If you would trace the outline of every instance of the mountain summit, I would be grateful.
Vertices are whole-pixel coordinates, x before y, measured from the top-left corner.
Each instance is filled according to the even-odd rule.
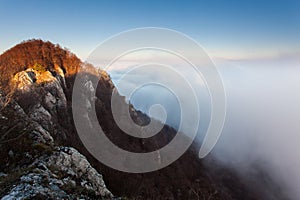
[[[105,71],[97,70],[92,66],[83,62],[68,50],[54,44],[40,40],[30,40],[17,45],[0,56],[0,74],[1,78],[0,87],[0,163],[0,196],[4,199],[109,199],[118,197],[122,198],[145,199],[259,199],[260,191],[255,191],[248,187],[246,182],[242,180],[230,170],[218,165],[213,159],[209,158],[205,161],[199,160],[194,145],[179,159],[168,167],[154,172],[143,174],[134,174],[117,171],[104,165],[93,157],[82,144],[78,136],[74,125],[71,106],[72,102],[72,92],[75,76],[82,74],[99,79],[97,88],[92,88],[96,93],[96,109],[99,122],[108,138],[120,147],[129,151],[140,152],[147,152],[159,149],[172,140],[177,131],[165,124],[162,130],[156,136],[146,139],[133,138],[122,131],[115,123],[110,105],[112,92],[115,88],[109,76]],[[151,119],[145,114],[135,109],[133,105],[129,105],[132,118],[137,124],[147,124]],[[120,102],[126,104],[123,96],[119,95]],[[205,163],[216,165],[208,167]]]

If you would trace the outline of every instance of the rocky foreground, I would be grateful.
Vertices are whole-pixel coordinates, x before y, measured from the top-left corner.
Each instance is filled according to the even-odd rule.
[[[55,76],[47,70],[43,71],[39,71],[32,68],[28,68],[15,74],[11,81],[13,90],[8,94],[0,93],[0,103],[1,111],[0,115],[1,133],[1,139],[0,143],[1,153],[1,159],[0,192],[4,199],[30,199],[34,198],[43,199],[78,199],[82,198],[87,199],[112,198],[112,194],[106,187],[101,174],[96,169],[92,167],[87,158],[73,148],[58,145],[67,140],[68,134],[66,124],[62,125],[58,113],[63,112],[67,113],[68,106],[67,99],[64,92],[66,88],[63,72],[59,70]],[[71,120],[68,116],[65,121]]]

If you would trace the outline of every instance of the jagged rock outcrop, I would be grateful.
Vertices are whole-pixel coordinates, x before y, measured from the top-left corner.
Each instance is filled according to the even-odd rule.
[[[4,109],[9,108],[9,113],[13,113],[18,116],[19,120],[23,121],[22,124],[17,123],[15,129],[21,129],[23,132],[18,131],[13,134],[7,132],[7,136],[1,134],[1,150],[4,150],[4,159],[2,154],[2,160],[8,161],[0,167],[5,171],[4,175],[0,178],[0,183],[5,184],[6,189],[2,195],[6,193],[2,199],[30,199],[34,198],[51,199],[71,199],[82,198],[87,199],[112,198],[113,196],[105,185],[101,175],[94,169],[83,155],[73,148],[67,147],[55,147],[55,142],[50,133],[46,130],[40,124],[36,122],[34,117],[28,116],[16,102],[11,102]],[[7,116],[5,110],[1,117],[1,130],[6,129],[5,125],[9,126],[9,123],[2,123],[12,116]],[[39,115],[39,119],[43,120],[47,123],[45,115],[39,113],[35,113]],[[18,177],[11,182],[11,175]],[[24,122],[31,123],[30,127],[26,126]],[[26,127],[18,127],[24,125]],[[22,140],[26,140],[24,144]]]
[[[70,136],[71,118],[68,109],[68,104],[66,95],[67,91],[66,79],[62,68],[55,65],[54,69],[34,69],[30,67],[15,74],[10,81],[10,91],[5,93],[0,90],[0,147],[1,151],[0,158],[2,164],[0,167],[0,196],[3,199],[57,199],[110,199],[114,196],[106,187],[101,174],[94,168],[91,165],[87,158],[72,147],[61,146],[61,144],[67,145],[67,137]]]
[[[27,166],[30,171],[22,175],[17,183],[1,200],[16,199],[30,199],[34,198],[51,199],[78,199],[82,198],[87,199],[93,199],[102,197],[109,198],[114,197],[106,187],[101,175],[93,168],[83,155],[73,148],[65,147],[56,147],[50,155],[43,155],[35,160],[31,165]]]

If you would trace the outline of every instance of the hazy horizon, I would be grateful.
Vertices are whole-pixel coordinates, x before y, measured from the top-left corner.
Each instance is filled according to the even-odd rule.
[[[2,0],[0,4],[1,38],[5,38],[0,45],[0,53],[12,47],[22,41],[34,38],[46,40],[59,44],[70,49],[82,59],[86,59],[92,50],[104,40],[120,32],[141,27],[162,27],[177,30],[191,37],[204,47],[208,54],[214,59],[238,60],[242,59],[287,58],[299,55],[300,51],[300,41],[299,37],[300,31],[300,1],[253,1],[249,2],[233,1],[229,2],[217,1],[208,2],[196,1],[187,2],[173,1],[153,1],[149,2],[133,1],[91,1],[84,3],[78,0],[68,1],[24,1],[18,0],[14,1]]]

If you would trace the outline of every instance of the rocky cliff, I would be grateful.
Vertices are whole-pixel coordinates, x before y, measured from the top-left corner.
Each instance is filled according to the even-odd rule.
[[[115,123],[110,106],[112,91],[114,87],[108,74],[103,71],[98,71],[90,65],[83,63],[73,54],[56,45],[38,40],[32,40],[23,43],[9,50],[0,56],[1,89],[0,98],[0,163],[0,196],[4,199],[108,199],[119,197],[127,197],[136,199],[259,199],[259,193],[250,189],[233,173],[228,169],[221,167],[214,170],[205,166],[198,158],[193,146],[178,160],[169,166],[159,171],[143,174],[133,174],[117,171],[104,165],[93,157],[82,144],[77,134],[72,117],[72,89],[75,75],[81,74],[99,79],[98,88],[85,88],[89,90],[96,90],[96,108],[99,122],[105,133],[115,144],[127,150],[137,152],[148,152],[158,149],[169,142],[174,136],[176,132],[173,128],[165,125],[158,135],[147,139],[138,139],[125,134]],[[147,124],[151,120],[148,116],[136,110],[130,104],[132,117],[137,124]],[[119,96],[121,102],[126,104],[124,98]],[[88,85],[88,81],[84,85]]]
[[[110,198],[114,197],[106,187],[101,174],[95,169],[91,165],[85,156],[67,144],[67,138],[71,135],[71,117],[68,113],[68,104],[65,92],[67,88],[64,74],[61,68],[57,68],[50,72],[49,69],[38,69],[34,66],[14,74],[9,84],[10,88],[5,88],[8,93],[1,92],[0,96],[1,118],[1,137],[0,141],[1,155],[1,164],[0,191],[3,199],[30,199],[34,198],[47,199],[70,199],[85,198],[87,199]]]

